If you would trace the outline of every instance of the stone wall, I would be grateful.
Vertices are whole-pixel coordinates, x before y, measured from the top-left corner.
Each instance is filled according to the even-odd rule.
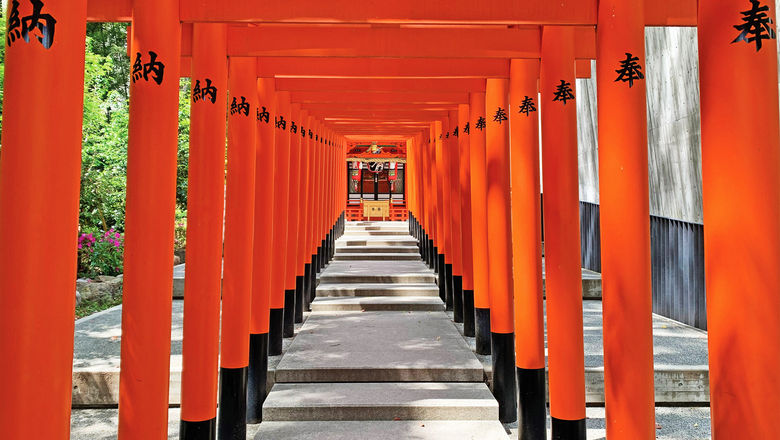
[[[702,222],[701,163],[698,66],[696,28],[646,28],[646,64],[650,206],[650,214],[693,222]],[[596,90],[596,68],[593,60],[592,78],[578,80],[578,113],[580,188],[580,197],[583,201],[598,203],[598,170]]]
[[[675,27],[648,27],[645,32],[648,127],[648,141],[650,208],[650,214],[692,222],[702,223],[701,147],[697,33],[695,28]],[[598,204],[598,178],[596,84],[596,66],[592,61],[592,78],[577,80],[580,200]],[[776,0],[776,7],[780,7],[780,0]]]

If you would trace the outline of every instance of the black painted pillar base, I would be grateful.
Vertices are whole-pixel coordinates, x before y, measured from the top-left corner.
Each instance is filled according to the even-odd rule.
[[[326,235],[325,248],[326,258],[329,263],[332,260],[331,255],[332,232],[330,232]]]
[[[317,255],[315,254],[311,256],[310,274],[309,272],[310,279],[308,295],[309,301],[309,307],[312,301],[313,302],[316,297],[317,280],[316,277],[318,270],[316,269],[317,265]]]
[[[304,270],[303,300],[303,306],[305,311],[310,311],[311,293],[311,267],[312,267],[310,263],[305,263]]]
[[[519,439],[524,440],[546,440],[546,401],[545,378],[545,369],[525,369],[517,367],[516,371],[519,394]]]
[[[284,313],[283,324],[284,322],[283,331],[283,338],[290,338],[294,336],[294,330],[295,298],[295,289],[289,289],[285,291]]]
[[[453,271],[452,264],[446,264],[446,262],[444,266],[445,280],[445,303],[447,311],[452,311],[453,309],[454,292]]]
[[[322,246],[318,247],[318,254],[320,257],[320,270],[324,269],[326,265],[327,264],[324,249],[325,251],[325,240],[321,240],[321,245]]]
[[[180,440],[212,440],[216,439],[216,418],[203,421],[190,421],[180,420],[180,432],[179,436]]]
[[[295,300],[294,317],[294,323],[303,323],[304,299],[304,276],[296,276]]]
[[[422,251],[423,260],[430,269],[431,266],[430,255],[429,253],[427,235],[423,229],[421,235],[420,244]]]
[[[436,267],[437,261],[437,250],[433,243],[433,239],[428,238],[429,253],[430,263],[430,267],[435,270],[437,266]]]
[[[335,255],[335,239],[336,234],[335,229],[329,236],[329,261],[332,261]]]
[[[514,351],[515,347],[513,333],[491,333],[492,351],[493,387],[493,394],[499,405],[499,420],[503,423],[511,423],[517,421],[517,402],[516,371]]]
[[[468,337],[475,337],[475,320],[474,297],[474,290],[463,290],[463,313],[464,335]]]
[[[462,280],[462,276],[458,275],[453,275],[453,302],[454,318],[454,322],[459,323],[463,323],[464,321],[463,295]]]
[[[278,309],[270,308],[269,327],[269,356],[277,356],[282,354],[283,344],[283,331],[284,309]]]
[[[586,424],[585,419],[575,420],[564,420],[553,417],[551,418],[552,434],[552,440],[586,440]]]
[[[247,381],[247,367],[242,368],[220,368],[218,435],[218,440],[246,440],[246,434]]]
[[[262,422],[262,409],[267,393],[268,351],[269,335],[265,333],[263,334],[250,334],[248,377],[247,380],[247,407],[246,418],[248,424],[256,424]]]
[[[491,349],[490,309],[475,308],[475,327],[476,349],[476,353],[482,355],[491,355]]]
[[[444,267],[444,254],[437,254],[437,261],[436,270],[438,277],[439,295],[442,301],[446,303],[446,279]]]

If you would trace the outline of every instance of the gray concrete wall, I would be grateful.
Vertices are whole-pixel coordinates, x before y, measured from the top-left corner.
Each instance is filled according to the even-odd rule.
[[[701,154],[700,141],[697,41],[695,28],[646,28],[646,63],[650,208],[651,214],[694,222],[702,222]],[[592,78],[578,80],[578,113],[580,188],[580,199],[598,204],[598,163],[597,140],[596,79],[594,60]]]
[[[702,222],[701,148],[697,34],[695,28],[667,27],[645,28],[648,128],[648,139],[650,210],[651,214],[693,222]],[[596,85],[596,67],[592,61],[592,78],[577,80],[580,200],[598,204],[598,175]],[[776,11],[780,6],[780,0],[776,0]]]

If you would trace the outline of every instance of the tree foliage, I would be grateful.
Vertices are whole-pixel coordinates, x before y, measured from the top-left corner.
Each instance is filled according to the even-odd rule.
[[[84,135],[82,155],[81,206],[80,223],[83,230],[107,230],[112,227],[120,231],[124,230],[129,108],[128,108],[130,65],[126,44],[126,26],[118,23],[91,23],[88,27],[88,36],[85,62]],[[177,203],[182,209],[186,208],[188,155],[189,149],[189,80],[182,80],[179,109],[178,158],[176,195]]]
[[[85,62],[80,217],[80,229],[84,232],[106,231],[112,228],[120,232],[124,232],[129,106],[130,61],[127,49],[127,25],[122,23],[88,23],[87,28]],[[186,209],[188,156],[189,150],[189,80],[182,80],[179,109],[178,156],[176,199],[180,209]],[[2,100],[4,59],[5,44],[0,44],[0,100]],[[6,20],[0,17],[0,35],[5,39]],[[2,114],[0,109],[0,125],[2,121]]]

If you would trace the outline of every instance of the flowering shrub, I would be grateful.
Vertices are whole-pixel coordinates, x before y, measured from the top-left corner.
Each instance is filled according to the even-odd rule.
[[[187,224],[186,219],[181,220],[177,220],[175,226],[175,238],[174,249],[177,250],[186,249],[186,240]]]
[[[123,236],[112,228],[102,234],[98,234],[97,239],[94,233],[84,233],[80,235],[78,243],[79,265],[79,276],[92,278],[102,275],[114,276],[122,273],[123,259]]]
[[[174,248],[176,251],[186,249],[187,216],[187,210],[177,209],[175,217],[175,225]]]

